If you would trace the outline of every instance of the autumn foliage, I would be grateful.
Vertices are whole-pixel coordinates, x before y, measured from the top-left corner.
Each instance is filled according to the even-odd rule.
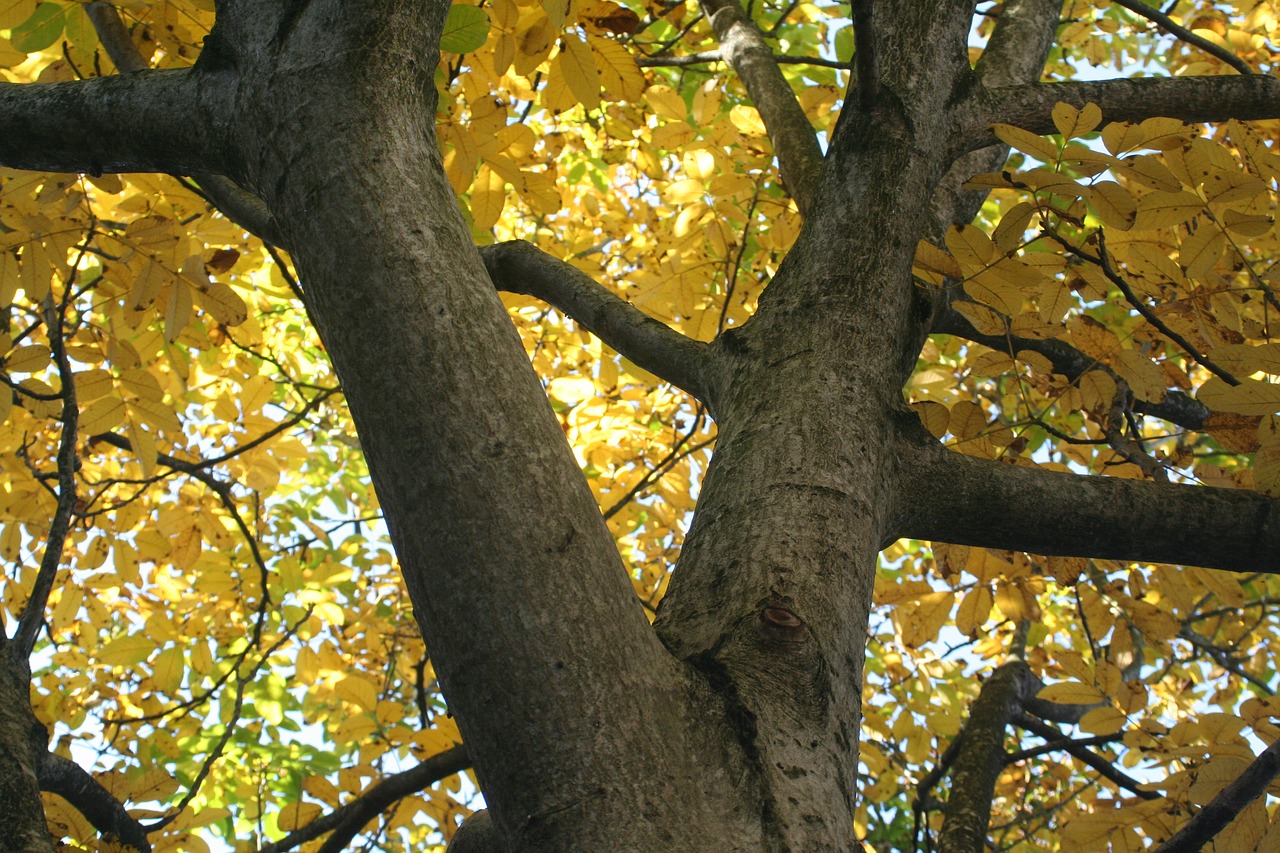
[[[308,317],[308,292],[286,253],[219,211],[202,176],[1,171],[0,176],[0,470],[0,598],[6,632],[29,643],[32,705],[55,754],[78,764],[129,811],[154,851],[319,849],[335,826],[381,850],[441,848],[480,799],[402,581],[341,386]],[[969,175],[966,189],[987,193],[976,220],[921,239],[913,268],[917,288],[948,298],[903,393],[925,429],[955,452],[1015,466],[1280,494],[1280,244],[1276,222],[1280,121],[1107,120],[1096,105],[1057,104],[1051,126],[996,123],[993,136],[1012,151],[1003,168]],[[991,807],[991,839],[999,849],[1138,850],[1167,838],[1279,738],[1280,583],[1275,575],[1007,551],[902,538],[883,551],[869,633],[856,833],[874,850],[914,849],[941,829],[950,756],[989,674],[1019,659],[1046,685],[1037,698],[1081,709],[1071,723],[1012,728]],[[746,323],[805,221],[792,176],[780,171],[770,131],[698,3],[496,0],[452,6],[441,43],[436,124],[443,167],[477,245],[524,239],[578,269],[648,315],[701,342]],[[717,434],[707,406],[616,352],[543,299],[508,292],[503,299],[649,616],[663,599]],[[100,2],[0,0],[0,79],[21,84],[114,75],[127,46],[149,68],[190,68],[215,20],[212,0]],[[1210,53],[1120,3],[1068,1],[1044,79],[1237,74],[1221,54],[1272,74],[1280,22],[1270,2],[1175,2],[1173,23],[1217,48]],[[844,5],[764,2],[747,7],[818,140],[828,140],[845,99],[855,42]],[[1216,851],[1280,850],[1274,802],[1255,798],[1214,841]],[[68,796],[44,793],[49,828],[71,850],[121,850]],[[432,758],[441,768],[356,823],[317,823]],[[970,50],[976,62],[1003,4],[980,4]]]

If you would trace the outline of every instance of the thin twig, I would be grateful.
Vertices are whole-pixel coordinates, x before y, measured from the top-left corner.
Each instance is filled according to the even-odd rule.
[[[1197,35],[1174,21],[1166,13],[1146,5],[1140,0],[1111,0],[1116,4],[1156,24],[1180,40],[1199,48],[1245,75],[1255,73],[1250,66],[1231,52]]]
[[[62,430],[57,458],[58,490],[57,503],[39,568],[31,594],[20,618],[14,636],[15,656],[26,659],[31,654],[44,619],[45,608],[54,586],[76,504],[76,487],[78,412],[73,372],[62,335],[62,326],[67,307],[66,296],[70,293],[79,264],[84,255],[82,251],[73,264],[65,283],[64,298],[55,305],[52,295],[46,296],[44,310],[51,351],[61,380],[62,410]]]

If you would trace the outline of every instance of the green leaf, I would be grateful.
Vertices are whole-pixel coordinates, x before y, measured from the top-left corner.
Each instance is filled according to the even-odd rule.
[[[475,6],[461,5],[453,5],[448,13],[440,42],[440,50],[445,53],[461,54],[476,50],[485,44],[490,26],[489,20],[485,10]]]
[[[63,34],[65,22],[64,9],[56,4],[46,2],[40,4],[30,18],[13,29],[11,33],[10,42],[15,49],[25,53],[35,53],[53,45]]]

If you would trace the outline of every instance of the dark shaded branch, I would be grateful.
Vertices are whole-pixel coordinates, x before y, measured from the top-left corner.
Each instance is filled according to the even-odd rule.
[[[58,83],[0,84],[0,165],[21,169],[98,174],[109,172],[174,172],[186,174],[221,169],[223,161],[200,101],[213,87],[201,85],[202,77],[192,70],[155,71]]]
[[[637,64],[641,67],[681,67],[726,61],[719,51],[707,51],[691,54],[674,56],[658,55],[637,57]],[[810,65],[846,70],[852,67],[848,62],[811,56],[799,56],[779,54],[773,54],[773,60],[779,64]]]
[[[853,0],[852,9],[853,26],[855,33],[855,56],[859,106],[864,111],[872,109],[879,96],[879,73],[873,19],[873,6],[871,0]]]
[[[1039,554],[1191,565],[1235,571],[1280,572],[1280,501],[1247,491],[1072,474],[1013,465],[951,453],[904,418],[898,457],[905,487],[894,535]]]
[[[63,337],[63,315],[65,303],[57,307],[49,295],[45,300],[45,321],[53,357],[61,380],[62,414],[61,436],[57,456],[57,504],[36,578],[13,637],[14,654],[26,657],[32,653],[40,628],[44,623],[46,605],[54,586],[76,504],[76,490],[78,410],[73,373]],[[66,294],[70,294],[74,271],[66,283]]]
[[[1154,849],[1152,853],[1181,853],[1185,851],[1200,850],[1234,819],[1250,803],[1262,795],[1280,770],[1280,739],[1265,749],[1239,776],[1224,788],[1171,837]]]
[[[816,194],[823,164],[823,155],[815,132],[758,29],[737,0],[702,0],[702,5],[720,44],[719,54],[741,78],[764,124],[778,160],[784,183],[803,215],[808,211]]]
[[[41,790],[58,795],[67,801],[107,839],[114,839],[145,853],[152,849],[143,826],[131,816],[121,803],[89,773],[70,759],[53,753],[45,753],[39,768],[39,781]]]
[[[254,194],[243,189],[225,176],[205,173],[192,175],[198,185],[198,192],[203,195],[227,217],[266,242],[278,245],[284,245],[274,217],[263,201]],[[115,6],[109,3],[97,0],[84,5],[85,11],[93,25],[102,45],[120,73],[148,71],[149,65],[130,37],[129,33]]]
[[[707,345],[676,332],[613,294],[581,271],[523,241],[512,241],[479,248],[490,276],[499,290],[528,295],[548,302],[638,365],[711,405],[712,390],[711,351]]]
[[[935,321],[933,332],[954,335],[1013,356],[1019,351],[1030,350],[1046,357],[1052,362],[1054,372],[1066,376],[1072,383],[1088,370],[1101,370],[1116,379],[1120,378],[1111,368],[1086,355],[1068,344],[1055,339],[1032,339],[1011,335],[990,335],[979,332],[962,314],[948,308]],[[1156,417],[1189,429],[1202,430],[1210,412],[1204,405],[1182,392],[1171,391],[1158,403],[1142,400],[1134,400],[1132,407],[1135,412]]]
[[[1211,55],[1245,75],[1255,73],[1249,65],[1228,50],[1196,34],[1172,20],[1169,16],[1158,9],[1146,5],[1140,0],[1112,0],[1112,2],[1154,23],[1180,40],[1198,48]]]
[[[306,826],[291,833],[281,840],[262,847],[258,853],[285,853],[328,832],[333,832],[320,849],[322,853],[343,850],[353,837],[371,820],[397,801],[472,766],[466,746],[459,745],[429,758],[409,770],[390,776],[373,786],[356,799],[318,818]]]
[[[1116,768],[1115,765],[1088,749],[1082,741],[1076,741],[1065,738],[1060,730],[1023,714],[1014,718],[1015,724],[1053,743],[1060,744],[1060,748],[1096,771],[1110,781],[1144,799],[1157,799],[1162,796],[1158,793],[1140,788],[1141,783]]]
[[[995,139],[988,129],[995,122],[1007,123],[1037,133],[1056,133],[1050,112],[1057,102],[1066,102],[1078,108],[1092,102],[1100,107],[1106,121],[1139,121],[1158,116],[1170,117],[1192,123],[1230,120],[1260,120],[1280,117],[1280,79],[1259,75],[1205,77],[1116,79],[1090,82],[1040,83],[999,88],[990,91],[985,105],[975,112],[976,125],[970,137],[971,146],[976,148],[991,144]]]

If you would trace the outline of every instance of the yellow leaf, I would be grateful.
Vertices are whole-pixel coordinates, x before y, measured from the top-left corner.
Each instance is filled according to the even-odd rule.
[[[1093,205],[1099,217],[1105,225],[1122,230],[1128,230],[1135,224],[1137,213],[1137,203],[1129,192],[1116,182],[1110,181],[1100,181],[1088,187],[1086,197]]]
[[[83,404],[97,399],[111,393],[114,389],[114,381],[110,372],[102,369],[95,369],[74,373],[73,377],[77,402]]]
[[[926,240],[922,239],[917,244],[916,254],[913,263],[915,267],[947,277],[958,279],[962,277],[963,273],[959,265],[953,257]]]
[[[311,823],[324,810],[320,804],[294,801],[282,808],[277,819],[279,829],[290,832],[295,831]]]
[[[567,86],[577,100],[589,111],[599,108],[601,83],[600,75],[589,47],[573,32],[562,34],[561,43],[562,51],[558,57]]]
[[[977,270],[984,269],[996,256],[996,249],[990,238],[979,229],[971,225],[967,225],[960,227],[950,227],[944,238],[949,252],[959,263],[966,274],[971,274]]]
[[[558,212],[562,205],[560,193],[552,176],[542,172],[523,172],[523,186],[519,190],[520,196],[529,206],[536,213],[548,215]]]
[[[1215,376],[1207,380],[1195,396],[1203,404],[1216,412],[1223,412],[1247,415],[1269,415],[1280,411],[1280,384],[1259,381],[1247,378],[1240,380],[1241,384],[1237,386],[1228,385],[1225,381]]]
[[[343,721],[333,735],[334,742],[340,744],[363,742],[377,729],[377,721],[369,714],[359,714]]]
[[[1052,110],[1052,116],[1054,123],[1060,134],[1067,140],[1089,133],[1095,129],[1102,122],[1102,112],[1096,104],[1088,103],[1080,110],[1071,105],[1064,102],[1058,102]]]
[[[963,598],[957,611],[955,624],[957,630],[968,636],[975,636],[988,619],[994,600],[991,590],[987,585],[979,584],[972,588]]]
[[[1106,372],[1099,370],[1091,370],[1081,375],[1078,381],[1085,409],[1099,413],[1103,413],[1109,411],[1115,399],[1117,388],[1115,380]]]
[[[956,312],[967,318],[977,331],[983,334],[994,335],[1002,335],[1007,333],[1008,329],[1005,319],[990,308],[976,303],[958,300],[951,305]]]
[[[0,29],[10,29],[25,22],[36,11],[37,0],[0,0]]]
[[[1179,249],[1179,262],[1191,278],[1201,278],[1211,271],[1216,265],[1226,246],[1226,239],[1222,232],[1204,222],[1196,231],[1183,241]]]
[[[1122,730],[1127,721],[1125,715],[1109,704],[1086,712],[1078,724],[1081,730],[1092,734],[1105,736],[1115,734]]]
[[[1076,681],[1068,681],[1045,686],[1037,693],[1037,698],[1050,702],[1064,704],[1092,704],[1104,701],[1105,698],[1097,688],[1092,685]]]
[[[370,711],[375,709],[378,701],[377,690],[373,682],[364,676],[352,674],[345,677],[335,685],[335,692],[341,698],[358,706],[363,710]]]
[[[993,132],[1002,141],[1014,148],[1047,163],[1054,162],[1058,156],[1058,149],[1055,144],[1044,138],[1028,131],[1010,125],[997,123],[993,125]]]
[[[471,189],[470,204],[475,228],[480,231],[488,231],[495,225],[500,217],[505,204],[506,192],[506,182],[486,164],[481,164]]]
[[[1169,192],[1155,191],[1138,199],[1138,208],[1133,228],[1140,230],[1150,230],[1178,225],[1188,220],[1203,210],[1204,204],[1198,196],[1185,191]]]
[[[660,117],[683,122],[687,119],[688,108],[681,96],[673,89],[664,85],[656,85],[648,88],[644,95],[646,101],[655,114]]]
[[[190,319],[192,308],[192,298],[191,289],[183,282],[175,282],[169,289],[164,318],[165,326],[165,338],[170,343],[175,343]]]
[[[946,433],[950,418],[950,413],[946,406],[941,403],[930,401],[912,403],[911,407],[917,414],[927,430],[936,438],[940,438]]]
[[[126,413],[125,402],[118,397],[112,396],[99,399],[86,406],[81,413],[79,421],[79,429],[87,435],[97,435],[109,432],[125,422]]]
[[[154,662],[152,679],[157,689],[162,692],[172,694],[180,688],[185,672],[185,662],[182,650],[174,646],[170,646],[161,651]]]
[[[49,347],[41,344],[35,344],[20,347],[11,351],[4,359],[4,368],[11,373],[29,373],[41,371],[50,365],[51,353]]]
[[[981,407],[972,401],[961,400],[951,408],[949,422],[949,431],[960,441],[970,440],[981,434],[987,427],[986,417]]]
[[[553,378],[548,386],[548,394],[552,397],[565,403],[574,404],[596,396],[595,386],[591,378],[566,376]]]
[[[927,593],[920,596],[912,603],[901,609],[903,643],[910,648],[916,648],[936,638],[938,633],[950,614],[955,598],[954,592],[949,591]]]
[[[1021,590],[1014,584],[1002,582],[996,584],[995,599],[995,604],[1006,618],[1013,621],[1020,621],[1029,617],[1030,612]]]
[[[1280,443],[1269,443],[1262,446],[1256,453],[1253,466],[1254,482],[1255,489],[1259,492],[1274,498],[1280,498]]]
[[[1135,350],[1121,350],[1116,357],[1114,366],[1118,374],[1129,384],[1130,388],[1138,398],[1159,403],[1166,396],[1165,378],[1159,368],[1146,356]]]
[[[601,83],[607,96],[613,100],[637,102],[645,92],[646,81],[632,54],[619,42],[588,33],[587,42],[591,50]]]
[[[155,648],[155,641],[145,636],[133,635],[116,638],[103,647],[96,658],[97,662],[112,666],[128,666],[143,662]]]
[[[767,137],[767,130],[757,110],[753,107],[742,105],[734,105],[730,111],[730,121],[739,132],[748,137]]]

